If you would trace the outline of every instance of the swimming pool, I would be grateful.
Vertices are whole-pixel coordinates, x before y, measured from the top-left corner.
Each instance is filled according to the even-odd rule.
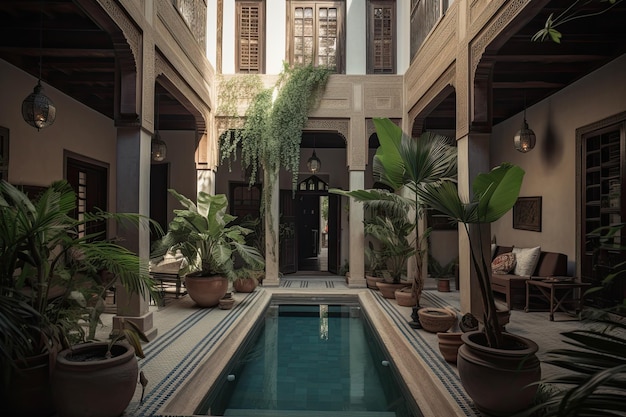
[[[238,416],[285,415],[327,415],[387,417],[421,417],[419,409],[395,372],[388,355],[358,303],[326,304],[285,304],[275,301],[267,308],[264,319],[248,336],[229,362],[194,414]]]

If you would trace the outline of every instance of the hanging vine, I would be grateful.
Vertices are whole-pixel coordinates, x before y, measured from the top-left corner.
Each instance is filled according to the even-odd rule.
[[[259,166],[271,173],[277,173],[281,167],[292,173],[292,190],[297,187],[302,131],[307,121],[309,111],[317,105],[331,71],[326,68],[311,65],[290,67],[286,63],[274,88],[258,91],[250,103],[246,111],[242,128],[222,136],[220,146],[222,162],[228,158],[229,162],[237,158],[237,152],[240,148],[243,168],[251,168],[250,185],[254,184],[257,180]],[[250,91],[252,84],[244,78],[240,79],[246,84],[237,86],[238,78],[233,78],[224,85],[224,95],[220,90],[220,100],[226,100],[222,113],[229,117],[236,117],[239,97],[236,92]],[[266,184],[264,188],[272,185]]]

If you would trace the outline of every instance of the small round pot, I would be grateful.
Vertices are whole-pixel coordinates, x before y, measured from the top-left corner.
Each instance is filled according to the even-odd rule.
[[[134,350],[131,346],[123,343],[115,343],[112,349],[113,358],[104,358],[107,347],[107,342],[81,344],[59,352],[51,381],[53,397],[59,417],[109,417],[120,416],[128,406],[134,394],[138,380],[138,365]]]
[[[226,277],[220,276],[203,277],[191,276],[185,276],[185,286],[190,297],[199,307],[213,307],[218,305],[220,299],[222,299],[228,290],[229,283]]]
[[[249,293],[253,292],[256,288],[258,284],[257,278],[250,277],[245,278],[240,278],[236,279],[233,283],[233,287],[237,292],[242,293]]]
[[[532,403],[537,389],[537,383],[541,377],[540,363],[536,355],[538,345],[529,339],[503,332],[504,346],[501,350],[487,346],[486,336],[481,330],[462,334],[463,345],[459,348],[457,364],[458,372],[464,389],[474,402],[477,408],[488,415],[497,416],[510,416],[529,407]]]
[[[445,332],[453,326],[456,320],[456,314],[449,310],[442,308],[425,307],[418,310],[418,315],[422,328],[427,331],[434,333],[441,332]]]
[[[460,347],[463,343],[462,338],[463,332],[437,332],[438,340],[438,346],[441,353],[443,357],[447,362],[455,364],[457,363],[457,359],[458,351]]]
[[[405,287],[400,289],[396,289],[394,293],[396,301],[399,306],[412,307],[417,305],[417,295],[414,295],[411,287]]]
[[[450,292],[450,279],[444,278],[440,278],[438,279],[437,280],[437,288],[439,292]]]
[[[384,278],[374,276],[366,275],[366,281],[367,287],[374,290],[378,290],[377,282],[382,282]]]
[[[377,286],[381,294],[384,298],[391,299],[395,299],[395,290],[404,288],[409,285],[406,283],[391,283],[382,281],[376,283]]]

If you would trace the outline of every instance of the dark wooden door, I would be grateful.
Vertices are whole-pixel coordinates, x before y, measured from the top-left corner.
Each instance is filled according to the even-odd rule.
[[[164,232],[167,230],[168,222],[168,209],[167,202],[169,182],[169,164],[152,164],[150,174],[150,217],[160,225]],[[151,240],[156,240],[160,236],[153,231],[151,233]]]
[[[77,206],[74,214],[74,218],[78,218],[84,214],[97,211],[98,209],[108,211],[108,167],[104,164],[92,163],[85,160],[70,157],[66,157],[66,179],[74,190],[77,196]],[[84,230],[79,230],[80,235],[93,235],[95,239],[100,240],[107,238],[106,234],[107,226],[106,222],[90,222]]]
[[[340,267],[340,244],[339,244],[341,225],[341,213],[340,204],[341,200],[339,195],[334,194],[328,194],[329,203],[328,201],[329,208],[328,213],[328,271],[334,274],[338,274]]]
[[[319,254],[320,222],[319,201],[319,195],[299,194],[297,198],[298,203],[297,228],[298,247],[299,261],[300,263],[309,258],[317,258]]]
[[[295,201],[291,190],[280,190],[280,198],[279,243],[280,250],[279,257],[279,271],[284,274],[295,273],[297,270],[296,232],[296,220]]]

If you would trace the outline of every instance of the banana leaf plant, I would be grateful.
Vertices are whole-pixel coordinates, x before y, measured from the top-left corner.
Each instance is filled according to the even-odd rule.
[[[415,139],[404,133],[401,128],[385,117],[373,119],[380,145],[373,159],[373,169],[374,179],[392,189],[394,193],[376,189],[351,191],[331,190],[332,192],[348,196],[364,203],[366,207],[383,210],[390,215],[399,216],[408,216],[418,236],[413,240],[413,253],[416,269],[412,282],[412,293],[418,300],[424,285],[423,266],[425,235],[419,235],[418,223],[423,214],[424,206],[415,191],[420,185],[455,179],[457,170],[456,157],[456,147],[450,145],[450,140],[444,136],[428,132]],[[409,191],[404,195],[397,194],[402,189]]]
[[[470,253],[473,267],[477,275],[484,313],[484,330],[489,346],[495,348],[501,348],[503,341],[500,327],[497,320],[495,300],[491,288],[491,266],[487,263],[483,249],[483,239],[490,237],[480,235],[480,227],[477,233],[473,233],[470,229],[470,225],[475,225],[491,223],[499,219],[513,207],[519,195],[524,174],[523,170],[515,165],[504,163],[488,172],[479,174],[474,180],[472,187],[473,195],[471,199],[467,196],[459,196],[456,183],[450,181],[422,184],[417,188],[417,193],[424,204],[441,212],[452,220],[463,225],[470,243]]]

